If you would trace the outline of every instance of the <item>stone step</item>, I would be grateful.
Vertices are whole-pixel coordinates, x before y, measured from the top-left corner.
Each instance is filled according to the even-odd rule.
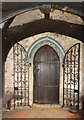
[[[48,107],[53,108],[60,108],[62,107],[58,104],[33,104],[32,108],[33,107],[44,107],[42,108],[46,107],[44,108],[50,108]]]

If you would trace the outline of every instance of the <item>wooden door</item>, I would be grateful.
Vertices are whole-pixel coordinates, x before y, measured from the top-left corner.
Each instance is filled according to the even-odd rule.
[[[47,104],[59,103],[59,58],[57,54],[54,50],[55,49],[53,49],[47,45],[46,45],[42,47],[36,52],[36,53],[34,57],[34,84],[33,89],[34,103],[42,103],[46,104],[49,103]]]

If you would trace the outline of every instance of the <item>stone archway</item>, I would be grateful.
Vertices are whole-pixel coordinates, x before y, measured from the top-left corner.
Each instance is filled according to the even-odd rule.
[[[41,44],[38,44],[38,42],[37,43],[37,47],[35,43],[35,46],[31,47],[29,47],[30,51],[28,51],[26,58],[26,60],[27,58],[30,65],[29,70],[29,105],[32,106],[33,104],[33,98],[34,100],[33,96],[34,92],[33,88],[34,80],[34,73],[33,69],[34,65],[33,63],[34,57],[37,51],[42,47],[46,45],[47,45],[53,49],[58,55],[59,57],[60,63],[59,70],[60,68],[59,79],[60,79],[59,82],[60,80],[59,85],[59,103],[62,107],[63,103],[63,91],[62,93],[63,89],[63,86],[62,88],[63,84],[63,79],[62,81],[63,77],[63,68],[62,70],[63,56],[61,56],[65,54],[64,50],[60,44],[57,42],[56,44],[56,40],[52,39],[54,40],[54,45],[53,43],[52,45],[53,41],[51,44],[48,40],[51,38],[45,37],[44,37],[42,41],[39,42]],[[46,38],[45,41],[44,43],[44,38]],[[37,41],[39,40],[35,40]],[[46,40],[47,39],[47,42]]]
[[[42,46],[44,46],[44,45],[48,45],[53,48],[56,51],[60,59],[60,87],[59,87],[59,105],[61,105],[62,106],[63,105],[63,94],[62,94],[62,91],[63,91],[63,68],[62,69],[63,59],[62,58],[62,55],[61,52],[64,54],[62,50],[62,47],[65,48],[65,53],[69,47],[70,48],[70,46],[78,42],[78,40],[71,38],[65,36],[57,35],[53,33],[53,34],[50,34],[49,32],[48,33],[44,33],[40,35],[37,35],[33,37],[30,37],[30,38],[25,39],[24,41],[21,41],[19,42],[22,46],[24,46],[27,52],[28,50],[31,47],[30,51],[29,51],[29,53],[27,57],[29,57],[30,55],[31,54],[31,57],[30,57],[31,59],[28,62],[31,63],[29,68],[29,75],[31,75],[29,76],[29,105],[31,105],[32,106],[33,103],[33,79],[34,79],[34,76],[33,76],[33,59],[34,59],[34,55],[35,55],[35,53],[38,51],[39,48],[41,48]],[[58,45],[60,47],[61,52],[55,46],[54,44],[51,44],[49,41],[46,41],[46,40],[48,40],[48,37],[49,37],[55,40],[55,41],[53,41],[51,40],[52,42],[55,43],[55,41],[57,41],[56,44],[57,45],[57,42],[61,45]],[[9,82],[7,81],[8,79],[7,79],[8,77],[7,77],[7,74],[9,76],[9,74],[10,74],[10,76],[12,80],[13,75],[11,74],[12,72],[11,72],[11,68],[10,71],[8,70],[8,72],[6,73],[6,82],[5,82],[8,85]],[[35,42],[36,43],[36,41],[38,41],[37,43],[41,43],[41,44],[39,44],[40,45],[35,47],[35,43],[34,46],[31,47],[32,44]],[[12,58],[10,59],[10,57],[12,53],[11,54],[9,53],[9,55],[7,59],[7,63],[8,61],[10,62],[10,60],[12,60]],[[45,39],[45,42],[42,43],[42,40],[38,41],[38,39],[40,39],[40,38],[47,38]],[[6,86],[9,87],[9,88],[7,88],[5,86],[6,90],[8,90],[8,91],[12,91],[10,90],[10,86]],[[67,42],[63,43],[63,40],[65,40]],[[62,46],[61,48],[60,46]],[[35,49],[33,49],[35,47]],[[44,39],[43,39],[44,42]],[[73,39],[73,42],[72,39]],[[7,73],[10,72],[10,73]],[[12,85],[11,86],[12,87]],[[65,44],[66,43],[66,44]],[[12,51],[11,51],[12,52]],[[32,53],[32,54],[31,53]],[[7,65],[7,64],[6,64]],[[9,65],[9,64],[8,64]],[[12,77],[11,77],[12,76]]]

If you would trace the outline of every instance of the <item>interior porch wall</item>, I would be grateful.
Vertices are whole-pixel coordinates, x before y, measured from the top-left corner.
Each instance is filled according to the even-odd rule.
[[[40,34],[39,34],[25,39],[19,42],[26,50],[27,52],[29,48],[32,44],[34,42],[40,38],[45,37],[45,36],[53,38],[55,40],[64,48],[65,52],[73,45],[76,43],[80,43],[83,44],[78,40],[64,35],[53,33],[48,32]],[[14,76],[13,71],[13,56],[12,49],[11,49],[8,55],[7,59],[5,63],[5,94],[10,93],[8,94],[13,93],[13,74]],[[33,75],[33,63],[32,61],[31,66],[29,69],[29,75],[30,73],[29,78],[29,104],[32,105],[33,105],[33,78],[34,80]],[[60,93],[59,97],[60,101],[59,103],[62,107],[63,103],[63,70],[62,65],[63,63],[61,59],[60,64],[60,89],[59,91]],[[81,50],[81,56],[82,58],[82,48]],[[82,61],[80,61],[80,66],[82,63]],[[80,74],[82,71],[82,69],[80,69]],[[80,77],[81,80],[79,81],[82,81],[82,77]],[[83,59],[79,59],[81,60]]]

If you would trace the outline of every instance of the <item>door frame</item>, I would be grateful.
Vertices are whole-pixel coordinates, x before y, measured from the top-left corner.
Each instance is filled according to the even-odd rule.
[[[54,49],[58,55],[59,57],[60,65],[59,70],[60,68],[59,81],[59,105],[62,106],[63,106],[63,86],[62,88],[63,84],[63,66],[62,68],[63,63],[63,59],[60,53],[60,50],[59,52],[53,44],[50,44],[47,42],[48,43],[40,44],[40,46],[36,48],[34,52],[32,54],[31,58],[32,58],[30,62],[31,66],[30,64],[29,71],[29,104],[31,107],[34,103],[33,102],[33,85],[34,77],[33,73],[34,75],[33,70],[33,61],[35,53],[37,52],[39,48],[45,45],[49,45],[49,46],[53,48],[51,49]]]

